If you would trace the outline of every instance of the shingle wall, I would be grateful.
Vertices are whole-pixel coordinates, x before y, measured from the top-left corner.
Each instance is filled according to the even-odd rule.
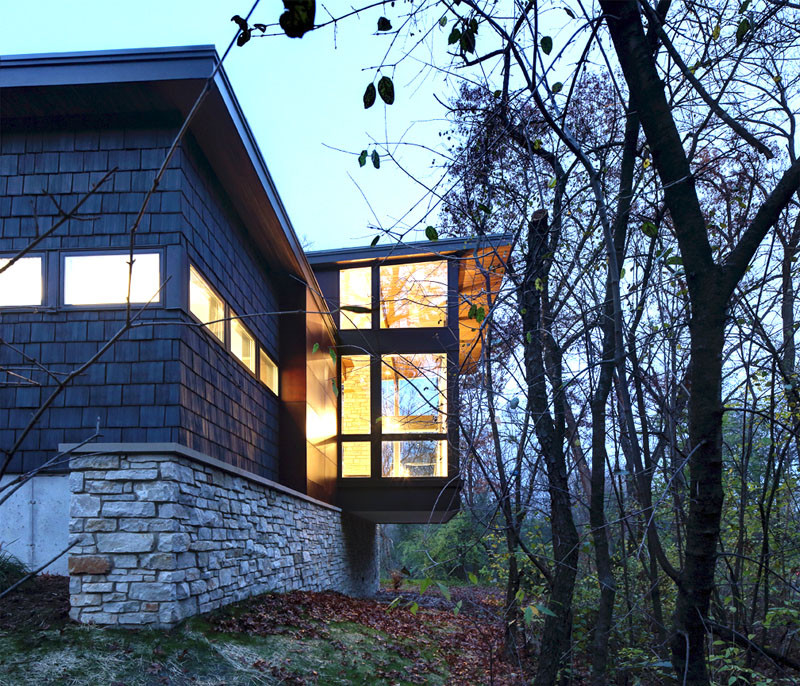
[[[12,465],[12,471],[29,470],[54,454],[59,443],[78,443],[92,434],[99,419],[103,442],[177,441],[272,479],[277,477],[277,400],[207,333],[181,324],[193,321],[180,307],[185,306],[186,253],[239,314],[276,309],[265,273],[199,153],[190,144],[175,154],[136,232],[136,248],[162,247],[162,262],[171,278],[164,291],[165,306],[151,307],[141,321],[60,395],[26,438]],[[118,170],[81,209],[85,220],[69,220],[35,248],[48,265],[48,294],[42,309],[0,309],[0,407],[0,448],[9,449],[45,397],[51,395],[57,380],[90,358],[123,325],[125,314],[121,309],[66,309],[58,305],[59,260],[54,251],[129,248],[131,226],[175,133],[172,125],[79,131],[17,130],[4,124],[0,145],[0,257],[21,249],[58,219],[58,205],[66,211],[112,167]],[[264,346],[277,360],[275,320],[265,318],[247,323]]]

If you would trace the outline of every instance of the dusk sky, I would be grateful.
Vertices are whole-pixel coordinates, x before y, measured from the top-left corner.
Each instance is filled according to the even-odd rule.
[[[409,176],[435,185],[442,173],[430,166],[436,155],[418,145],[438,145],[440,132],[446,129],[442,107],[436,103],[432,93],[445,93],[442,79],[412,60],[405,60],[397,71],[380,72],[395,78],[396,102],[389,108],[379,100],[369,111],[362,107],[363,90],[377,72],[368,69],[380,64],[392,37],[374,34],[377,20],[384,12],[398,26],[400,5],[372,10],[296,40],[280,36],[255,39],[241,48],[234,47],[224,66],[301,240],[314,250],[367,244],[375,235],[374,225],[401,230],[436,223],[437,210],[426,197],[425,189]],[[143,0],[121,3],[91,0],[70,3],[54,0],[23,3],[0,0],[0,55],[213,44],[221,56],[235,33],[232,15],[246,15],[252,3],[221,0]],[[358,166],[357,153],[388,141],[405,172],[389,160],[381,144],[381,170]],[[250,21],[270,24],[278,20],[283,5],[275,0],[262,0]],[[430,35],[435,49],[445,55],[447,28],[435,27]],[[408,235],[407,239],[423,239],[422,233]],[[317,22],[326,19],[320,6]],[[401,141],[415,145],[394,145]]]

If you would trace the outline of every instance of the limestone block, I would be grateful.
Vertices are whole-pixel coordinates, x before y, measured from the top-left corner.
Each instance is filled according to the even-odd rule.
[[[190,539],[188,535],[184,533],[168,533],[166,534],[159,534],[158,550],[164,552],[185,552],[189,549]]]
[[[98,549],[102,552],[111,553],[130,553],[151,552],[155,543],[155,535],[151,533],[128,533],[119,532],[115,533],[96,533]]]
[[[175,584],[158,582],[138,582],[130,584],[129,595],[131,598],[145,601],[161,601],[173,599],[175,596]]]
[[[95,517],[100,513],[101,501],[100,497],[84,494],[76,494],[71,496],[70,501],[70,518],[89,517]]]
[[[194,480],[194,473],[191,468],[172,462],[165,462],[160,464],[161,477],[164,479],[169,479],[183,483],[191,484]]]
[[[126,470],[109,471],[105,474],[105,478],[109,480],[128,481],[141,480],[147,480],[151,481],[158,478],[158,469],[124,469]]]
[[[151,502],[123,501],[105,501],[102,507],[102,515],[105,517],[155,517],[155,505]]]
[[[70,459],[70,469],[72,472],[82,470],[93,470],[116,469],[119,467],[119,456],[77,456]]]
[[[154,570],[173,570],[177,568],[177,557],[175,553],[167,552],[161,552],[152,554],[143,557],[140,564],[142,568]]]
[[[156,481],[154,482],[140,482],[135,484],[133,488],[134,492],[139,500],[143,501],[158,502],[171,502],[177,499],[178,492],[178,488],[177,484],[173,482]]]

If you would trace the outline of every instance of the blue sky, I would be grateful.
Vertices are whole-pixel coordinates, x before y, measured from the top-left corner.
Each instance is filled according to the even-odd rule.
[[[368,69],[381,63],[391,37],[375,34],[375,25],[383,10],[396,26],[404,3],[397,3],[396,8],[375,9],[328,28],[294,40],[281,36],[256,39],[241,48],[234,48],[224,65],[298,234],[313,250],[367,244],[377,232],[371,226],[407,228],[435,224],[436,210],[426,198],[425,189],[409,177],[435,184],[441,173],[430,166],[436,155],[415,145],[439,145],[439,132],[446,129],[442,108],[434,100],[434,92],[447,96],[443,80],[409,59],[396,71],[381,72],[394,77],[397,99],[390,108],[380,102],[365,112],[361,101],[364,90],[376,73]],[[40,0],[0,0],[0,54],[11,54],[213,44],[221,55],[236,31],[230,16],[248,13],[252,0],[138,0],[131,2]],[[370,164],[360,169],[356,157],[363,148],[373,149],[375,142],[388,142],[405,171],[385,158],[378,172]],[[283,7],[279,0],[262,0],[250,22],[275,23]],[[436,48],[444,52],[448,28],[436,27],[431,35]],[[318,10],[317,21],[324,19],[323,9]],[[415,146],[396,144],[401,141],[413,142]],[[407,238],[423,238],[421,233]]]

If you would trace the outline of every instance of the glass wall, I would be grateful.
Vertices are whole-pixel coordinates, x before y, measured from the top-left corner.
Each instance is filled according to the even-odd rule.
[[[415,354],[413,355],[383,355],[381,371],[382,427],[383,433],[441,433],[445,431],[446,397],[446,356],[442,354]]]
[[[382,476],[396,478],[421,477],[447,477],[446,440],[415,440],[413,441],[383,441],[382,446]]]
[[[371,327],[371,311],[351,311],[344,308],[354,308],[371,310],[372,302],[372,271],[370,266],[340,270],[340,310],[339,317],[341,329],[362,329]]]
[[[421,262],[385,265],[380,267],[380,328],[443,327],[447,325],[447,309],[448,269],[446,261]]]

